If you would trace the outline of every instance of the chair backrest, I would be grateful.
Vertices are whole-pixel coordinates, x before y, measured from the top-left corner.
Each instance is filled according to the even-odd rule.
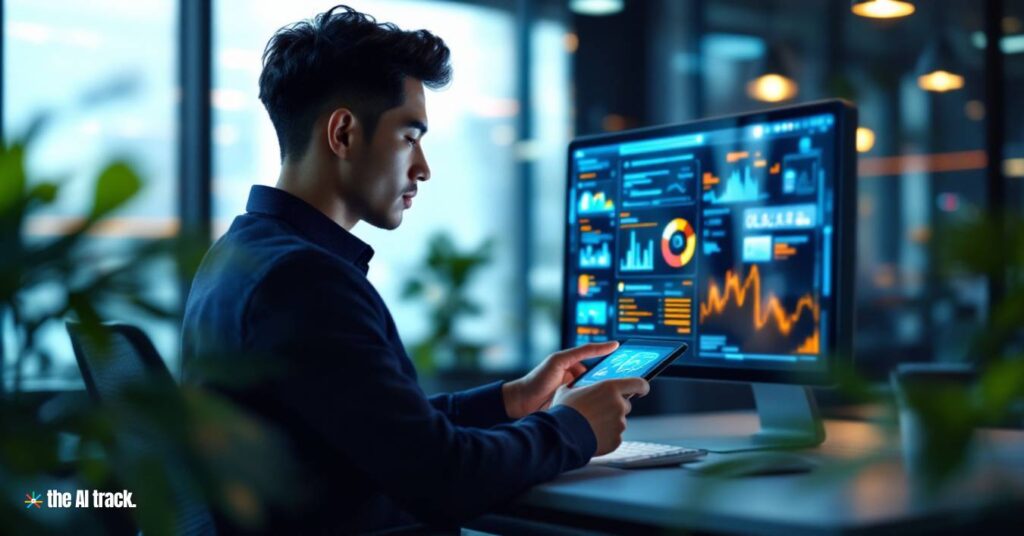
[[[116,399],[122,389],[128,386],[145,382],[156,382],[170,386],[175,384],[173,377],[148,336],[138,327],[122,323],[104,323],[108,337],[104,345],[86,335],[82,326],[78,322],[67,321],[66,326],[83,379],[90,396],[99,404]],[[175,482],[171,474],[178,514],[174,533],[181,535],[208,535],[216,533],[212,516],[207,506],[184,491],[184,486]]]
[[[108,323],[104,325],[108,334],[107,344],[102,344],[85,334],[80,323],[68,321],[66,325],[84,382],[91,397],[98,402],[115,398],[123,388],[129,385],[145,382],[162,382],[174,383],[173,377],[149,338],[141,329],[132,325],[121,323]]]

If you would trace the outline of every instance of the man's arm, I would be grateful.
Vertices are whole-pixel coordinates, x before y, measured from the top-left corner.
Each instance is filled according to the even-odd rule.
[[[493,507],[534,485],[586,463],[596,450],[596,439],[586,419],[577,411],[564,405],[486,430],[457,426],[429,402],[414,380],[400,370],[400,357],[394,354],[384,333],[385,317],[355,269],[317,252],[300,252],[280,263],[258,286],[247,308],[245,346],[257,353],[287,360],[290,375],[280,379],[270,395],[313,429],[343,457],[366,473],[381,489],[423,520],[450,521],[470,517]]]
[[[460,426],[479,427],[484,428],[512,421],[506,410],[502,387],[505,382],[497,381],[475,388],[453,393],[438,394],[430,397],[429,402],[436,409],[442,412],[455,424]]]

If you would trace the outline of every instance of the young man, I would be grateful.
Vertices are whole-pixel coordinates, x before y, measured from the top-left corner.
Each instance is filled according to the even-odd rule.
[[[418,523],[453,523],[483,513],[529,488],[618,447],[630,407],[626,395],[646,395],[649,385],[642,379],[614,380],[571,390],[564,386],[585,370],[580,360],[612,352],[616,343],[587,345],[554,354],[523,378],[429,398],[422,392],[388,309],[366,276],[373,249],[348,231],[360,221],[386,229],[398,228],[419,187],[432,176],[420,142],[428,129],[423,87],[440,88],[450,80],[449,51],[441,39],[425,31],[406,32],[340,5],[312,19],[281,29],[265,50],[259,93],[278,134],[283,164],[276,188],[253,186],[246,210],[204,258],[187,300],[182,346],[187,364],[220,359],[216,364],[247,369],[275,363],[279,371],[263,381],[242,387],[209,380],[205,382],[284,430],[304,473],[303,488],[314,500],[293,511],[273,513],[270,528],[294,533],[367,531]]]

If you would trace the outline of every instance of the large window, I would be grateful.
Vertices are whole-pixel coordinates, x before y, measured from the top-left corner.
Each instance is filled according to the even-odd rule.
[[[111,265],[136,240],[174,236],[177,232],[176,139],[176,3],[171,0],[143,0],[134,2],[53,0],[45,2],[6,0],[3,5],[4,135],[9,140],[18,139],[41,113],[48,113],[51,121],[26,154],[29,180],[60,180],[65,183],[56,203],[37,213],[27,223],[28,240],[48,241],[64,233],[89,212],[94,182],[102,166],[116,158],[128,158],[145,181],[144,189],[131,204],[115,214],[89,238],[87,246],[97,268]],[[29,359],[23,372],[25,389],[81,381],[62,322],[50,322],[38,334],[48,359]],[[171,323],[132,318],[146,329],[172,367],[177,362],[178,328]],[[149,267],[153,296],[165,306],[176,306],[178,289],[173,264],[167,263]],[[6,349],[5,377],[9,383],[14,377],[14,341],[8,324],[3,326]],[[25,303],[49,308],[59,296],[55,289],[41,288]],[[112,318],[120,311],[109,311]]]

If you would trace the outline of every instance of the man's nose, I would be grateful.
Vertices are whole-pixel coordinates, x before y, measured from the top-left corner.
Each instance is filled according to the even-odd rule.
[[[417,181],[425,181],[429,180],[431,176],[431,172],[425,156],[421,149],[418,153],[419,157],[417,162],[413,169],[413,179]]]

